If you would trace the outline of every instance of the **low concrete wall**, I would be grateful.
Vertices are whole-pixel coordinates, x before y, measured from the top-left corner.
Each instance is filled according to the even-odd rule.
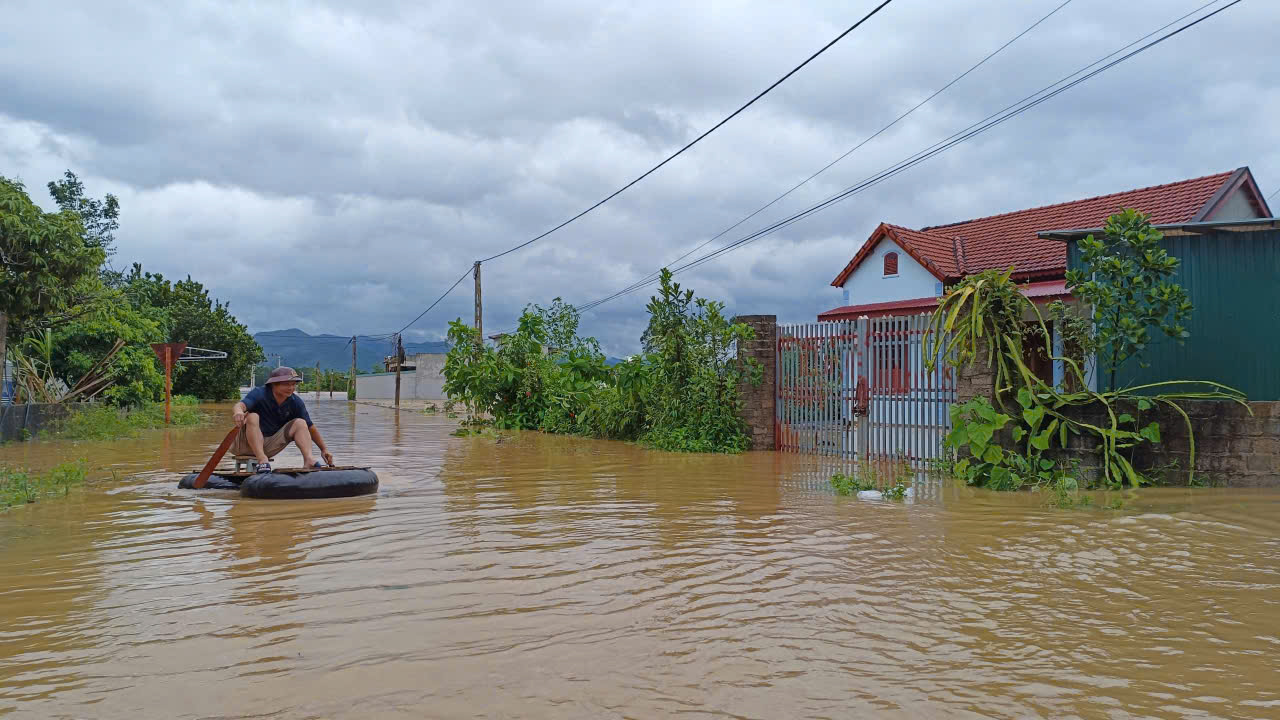
[[[1154,420],[1161,425],[1161,442],[1157,445],[1144,444],[1135,450],[1134,463],[1139,470],[1159,476],[1170,484],[1186,484],[1191,438],[1195,441],[1195,473],[1215,485],[1234,487],[1280,487],[1280,402],[1252,402],[1247,409],[1235,403],[1203,400],[1180,402],[1190,419],[1194,435],[1189,434],[1184,417],[1166,406],[1158,406],[1140,414],[1134,406],[1119,407],[1116,411],[1140,417],[1142,426]],[[1085,474],[1096,476],[1100,469],[1094,437],[1069,436],[1068,450],[1056,452],[1061,457],[1078,460]],[[1072,417],[1098,426],[1108,422],[1105,410],[1099,406],[1079,409]]]
[[[755,330],[755,339],[738,347],[739,358],[754,358],[760,365],[763,372],[762,382],[757,386],[744,381],[739,387],[743,418],[747,424],[753,450],[775,450],[777,445],[776,426],[776,371],[777,321],[776,315],[748,315],[735,317],[734,322],[743,322]]]
[[[438,353],[425,353],[411,356],[415,370],[401,372],[401,400],[440,400],[445,398],[443,370],[445,355]],[[394,399],[395,373],[380,373],[369,375],[356,375],[356,400],[368,400]]]
[[[25,404],[0,406],[0,442],[23,440],[36,435],[41,430],[48,429],[55,423],[65,418],[78,406],[66,404]]]

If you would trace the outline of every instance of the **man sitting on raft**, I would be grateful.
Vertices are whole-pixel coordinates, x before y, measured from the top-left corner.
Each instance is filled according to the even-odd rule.
[[[314,425],[303,402],[294,392],[302,379],[290,367],[280,367],[273,371],[263,387],[251,390],[242,401],[236,404],[233,413],[234,424],[241,429],[230,448],[235,456],[253,455],[258,462],[257,473],[268,473],[272,471],[268,459],[278,454],[291,442],[295,442],[303,457],[305,467],[321,467],[312,454],[312,441],[320,448],[325,463],[333,467],[334,461],[318,429]]]

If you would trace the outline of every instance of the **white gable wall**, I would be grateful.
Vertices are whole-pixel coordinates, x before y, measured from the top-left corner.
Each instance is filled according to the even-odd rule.
[[[1245,190],[1241,187],[1234,191],[1212,216],[1207,220],[1218,221],[1229,221],[1253,219],[1261,217],[1258,211],[1254,209]]]
[[[941,294],[941,283],[923,266],[888,237],[883,237],[874,249],[852,273],[843,286],[843,305],[857,305],[916,299],[924,297],[935,297]],[[898,256],[898,275],[890,277],[883,276],[883,256],[890,252],[896,252]]]

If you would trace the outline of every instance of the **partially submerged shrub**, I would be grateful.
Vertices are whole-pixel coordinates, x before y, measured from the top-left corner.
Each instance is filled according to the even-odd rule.
[[[750,443],[740,413],[739,385],[744,379],[759,383],[760,369],[753,363],[738,362],[736,344],[752,338],[750,327],[725,318],[722,304],[694,298],[692,291],[683,291],[664,270],[659,294],[649,302],[650,324],[643,337],[644,354],[609,368],[595,338],[578,336],[579,312],[557,298],[550,308],[531,306],[522,314],[517,331],[504,337],[496,348],[482,345],[476,331],[458,320],[450,324],[449,337],[453,344],[444,364],[445,390],[451,399],[463,402],[471,413],[490,416],[497,427],[640,441],[665,450],[700,452],[738,452]]]
[[[865,491],[877,491],[887,498],[897,500],[905,498],[912,485],[912,470],[905,462],[876,463],[872,462],[863,462],[854,466],[849,474],[835,473],[830,479],[830,484],[837,493],[843,495],[850,495]]]
[[[165,427],[163,403],[150,403],[140,407],[127,409],[106,405],[94,405],[75,409],[63,420],[55,424],[51,430],[42,431],[41,436],[50,439],[79,440],[106,440],[137,435],[140,431]],[[185,398],[182,403],[171,403],[171,427],[188,427],[203,424],[206,420],[197,403],[193,404]]]
[[[0,508],[37,502],[40,498],[68,494],[71,488],[83,484],[87,474],[87,467],[84,460],[61,464],[42,474],[23,469],[0,467]]]

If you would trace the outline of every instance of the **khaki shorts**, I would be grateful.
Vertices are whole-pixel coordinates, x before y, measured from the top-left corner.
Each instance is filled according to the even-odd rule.
[[[269,459],[273,458],[286,448],[293,440],[287,436],[288,424],[273,435],[264,438],[263,447],[264,453]],[[242,456],[253,457],[254,453],[250,447],[247,438],[247,425],[241,428],[231,446],[232,456]]]

